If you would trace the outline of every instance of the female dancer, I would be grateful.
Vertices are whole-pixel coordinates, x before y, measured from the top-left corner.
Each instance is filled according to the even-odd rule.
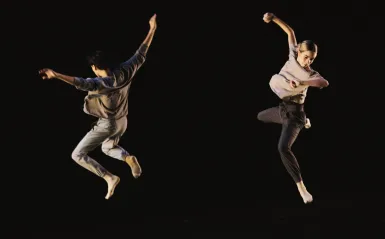
[[[310,67],[317,55],[317,46],[313,41],[307,40],[297,44],[296,38],[293,29],[280,19],[271,13],[266,13],[262,19],[267,23],[272,21],[282,28],[288,35],[289,53],[289,58],[279,73],[274,75],[270,81],[270,86],[272,90],[282,101],[279,106],[267,109],[258,114],[258,119],[266,123],[277,123],[282,124],[282,130],[278,145],[278,149],[285,168],[294,180],[304,203],[309,203],[313,201],[313,197],[307,190],[301,176],[300,168],[291,148],[299,133],[303,127],[310,128],[310,121],[306,117],[304,110],[304,103],[308,86],[322,88],[328,86],[328,81],[324,79],[321,75]]]

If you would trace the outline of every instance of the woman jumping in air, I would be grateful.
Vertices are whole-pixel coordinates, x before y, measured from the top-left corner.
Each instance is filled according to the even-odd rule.
[[[282,130],[278,145],[278,149],[283,163],[288,172],[294,180],[297,186],[304,203],[309,203],[313,201],[313,197],[307,190],[302,179],[299,165],[291,149],[291,147],[295,141],[299,133],[303,127],[310,128],[310,121],[306,117],[304,110],[304,103],[309,86],[321,88],[326,87],[330,84],[324,78],[310,67],[317,55],[317,46],[313,41],[307,40],[301,42],[297,44],[296,38],[293,29],[280,19],[271,13],[266,13],[263,18],[266,23],[273,22],[280,26],[282,30],[286,32],[288,36],[289,52],[289,58],[279,73],[272,76],[269,84],[272,90],[282,101],[279,106],[267,109],[258,114],[258,119],[266,123],[277,123],[282,125]]]

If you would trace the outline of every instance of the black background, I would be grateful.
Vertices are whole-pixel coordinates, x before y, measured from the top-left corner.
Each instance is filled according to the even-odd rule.
[[[376,164],[366,165],[359,159],[357,148],[348,142],[356,137],[346,125],[352,115],[345,112],[349,106],[343,103],[346,99],[358,107],[357,100],[342,97],[353,80],[357,86],[361,79],[374,77],[366,68],[379,62],[365,55],[383,49],[383,17],[369,10],[369,3],[348,3],[338,6],[330,2],[314,1],[272,1],[244,4],[234,2],[215,5],[181,1],[175,4],[138,2],[103,3],[73,4],[62,2],[56,5],[12,4],[14,20],[7,27],[13,40],[6,48],[15,52],[7,60],[16,67],[17,80],[9,91],[21,104],[11,108],[17,112],[5,129],[14,132],[7,139],[12,145],[7,154],[12,153],[12,166],[8,166],[5,197],[9,202],[7,218],[15,233],[24,230],[110,236],[117,233],[146,235],[151,233],[170,232],[178,234],[178,238],[202,238],[210,232],[240,231],[237,238],[248,238],[246,234],[268,238],[296,235],[300,238],[333,238],[354,231],[370,220],[373,227],[369,233],[378,236],[376,225],[384,224],[379,206],[369,209],[371,202],[384,200],[383,187],[373,178],[382,171]],[[93,73],[86,63],[85,57],[88,52],[99,49],[116,51],[121,61],[129,58],[137,49],[149,30],[148,19],[157,12],[158,27],[144,65],[135,76],[129,98],[128,129],[119,144],[139,158],[144,174],[138,179],[133,179],[127,164],[103,155],[99,147],[89,155],[122,179],[111,200],[104,200],[107,186],[104,181],[77,165],[71,158],[71,152],[97,119],[83,113],[83,99],[86,93],[58,80],[43,81],[36,72],[45,66],[67,75],[92,77]],[[302,131],[293,148],[301,167],[305,184],[314,197],[314,204],[304,205],[294,183],[282,165],[277,149],[280,126],[258,122],[255,116],[263,109],[278,105],[279,101],[268,85],[271,76],[279,71],[288,57],[287,35],[275,24],[267,24],[262,21],[263,13],[271,11],[294,28],[298,41],[312,39],[319,45],[319,54],[313,65],[331,84],[323,90],[309,88],[305,109],[313,127]],[[218,233],[210,238],[221,238]],[[353,117],[366,112],[358,111]]]

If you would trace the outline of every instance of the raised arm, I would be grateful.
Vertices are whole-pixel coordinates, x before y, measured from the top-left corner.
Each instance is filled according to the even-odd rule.
[[[296,46],[297,44],[297,43],[294,31],[290,26],[283,21],[277,17],[272,13],[266,13],[263,18],[263,19],[266,23],[270,23],[268,22],[272,21],[282,28],[282,30],[285,31],[288,36],[288,41],[289,47],[292,46]]]
[[[153,39],[153,37],[157,28],[156,18],[156,14],[154,14],[149,21],[150,28],[148,32],[146,37],[134,55],[129,59],[121,64],[121,70],[124,70],[127,75],[128,73],[128,78],[131,79],[136,72],[144,62],[146,58],[147,51],[151,44]]]
[[[150,29],[145,39],[142,44],[143,45],[147,46],[147,48],[151,45],[153,37],[157,27],[156,16],[156,14],[154,14],[150,19],[149,21]]]

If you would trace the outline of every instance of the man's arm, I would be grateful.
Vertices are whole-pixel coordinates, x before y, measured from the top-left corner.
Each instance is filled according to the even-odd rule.
[[[80,77],[69,76],[56,72],[51,69],[47,68],[40,70],[39,73],[44,80],[47,79],[51,79],[55,78],[63,81],[76,87],[77,89],[85,91],[93,91],[97,89],[99,84],[102,80],[101,79],[103,78],[90,78],[84,79]]]
[[[51,69],[47,68],[45,68],[39,71],[40,76],[45,80],[48,79],[56,78],[61,80],[69,84],[74,85],[75,77],[66,75],[56,72]]]
[[[75,79],[75,77],[66,75],[60,73],[56,73],[56,78],[65,82],[69,84],[74,85]]]
[[[145,61],[147,52],[151,44],[157,27],[156,18],[156,14],[154,14],[151,18],[149,22],[150,26],[150,29],[146,37],[134,55],[130,59],[120,65],[125,74],[128,74],[127,78],[131,79],[136,72]]]
[[[151,45],[153,38],[155,32],[157,27],[156,16],[156,14],[154,14],[149,21],[150,27],[150,29],[145,39],[142,43],[143,46],[144,44],[147,48],[145,54],[147,53],[147,50],[150,45]]]
[[[297,44],[296,37],[293,29],[286,23],[277,17],[272,13],[266,13],[264,16],[263,20],[267,23],[268,23],[271,21],[272,21],[278,25],[288,36],[288,41],[289,47],[292,46],[296,46]]]

